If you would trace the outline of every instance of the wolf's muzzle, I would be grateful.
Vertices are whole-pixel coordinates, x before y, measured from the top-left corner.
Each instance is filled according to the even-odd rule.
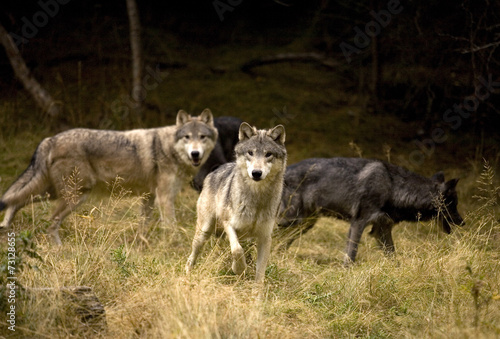
[[[252,174],[252,179],[255,181],[260,181],[262,178],[262,174],[263,174],[261,170],[253,170],[251,174]]]
[[[200,165],[200,152],[198,151],[192,151],[191,153],[191,157],[193,164],[193,165],[197,166]]]

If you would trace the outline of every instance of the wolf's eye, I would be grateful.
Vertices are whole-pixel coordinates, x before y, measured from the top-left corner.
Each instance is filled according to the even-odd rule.
[[[248,151],[248,155],[251,156],[253,156],[253,151]]]
[[[190,136],[189,135],[185,135],[184,138],[184,139],[189,140],[190,138]]]
[[[206,135],[200,135],[200,140],[204,140],[206,137]]]
[[[265,157],[269,158],[270,156],[271,158],[272,154],[271,152],[267,152],[265,155]]]

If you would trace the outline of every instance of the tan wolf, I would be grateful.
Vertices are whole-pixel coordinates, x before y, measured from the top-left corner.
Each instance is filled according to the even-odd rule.
[[[238,240],[248,238],[255,238],[257,246],[257,259],[255,281],[263,282],[266,267],[270,252],[272,231],[275,224],[283,187],[283,181],[287,155],[285,145],[285,130],[283,126],[279,125],[269,130],[258,130],[244,122],[239,128],[239,141],[235,148],[236,162],[224,164],[208,175],[204,181],[202,190],[197,205],[197,221],[196,232],[192,244],[192,252],[188,259],[186,266],[186,273],[190,272],[205,242],[214,231],[223,229],[229,239],[233,260],[232,269],[235,274],[241,274],[246,270],[245,254]]]
[[[198,117],[192,117],[182,110],[177,113],[176,125],[157,128],[122,131],[115,131],[84,129],[72,129],[45,139],[39,144],[28,167],[20,177],[9,187],[0,200],[0,211],[6,208],[5,217],[0,227],[8,227],[17,211],[28,203],[34,197],[49,194],[51,198],[59,200],[52,217],[52,223],[48,230],[56,244],[61,244],[58,230],[64,218],[79,204],[84,201],[94,187],[111,182],[118,177],[122,179],[122,185],[136,194],[144,197],[144,214],[150,215],[155,200],[159,208],[161,219],[165,221],[175,219],[174,200],[183,182],[192,179],[213,149],[219,134],[213,123],[213,115],[209,109],[205,109]],[[66,181],[74,173],[78,173],[77,201],[68,201],[64,196]]]

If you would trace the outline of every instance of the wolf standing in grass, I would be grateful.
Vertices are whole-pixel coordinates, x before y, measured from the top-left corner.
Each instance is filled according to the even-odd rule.
[[[222,228],[228,237],[230,244],[233,261],[232,269],[235,274],[242,274],[246,268],[244,251],[238,240],[246,238],[255,238],[257,246],[256,282],[262,282],[270,253],[272,232],[275,224],[283,186],[283,180],[287,156],[285,145],[285,130],[283,126],[279,125],[269,130],[258,130],[246,123],[242,123],[239,130],[239,141],[235,148],[236,162],[223,165],[207,176],[204,182],[202,191],[197,204],[197,221],[196,232],[192,245],[192,252],[187,261],[186,270],[189,273],[195,262],[203,245],[211,234],[218,228]]]
[[[427,220],[437,216],[445,232],[451,233],[450,223],[460,225],[464,222],[457,209],[458,200],[456,190],[457,178],[446,182],[443,173],[439,172],[431,178],[426,178],[401,167],[381,161],[359,158],[315,158],[304,160],[287,167],[285,178],[285,186],[282,198],[280,228],[283,233],[290,233],[286,246],[289,247],[296,237],[313,227],[320,216],[331,216],[344,218],[351,221],[344,265],[354,262],[358,249],[358,245],[365,227],[369,224],[373,225],[370,234],[376,238],[381,248],[388,253],[394,252],[394,245],[391,232],[394,224],[403,221]]]
[[[48,230],[56,244],[61,244],[58,232],[59,227],[64,218],[79,204],[83,202],[93,188],[98,185],[113,181],[118,177],[123,180],[122,185],[136,194],[145,196],[144,211],[146,215],[150,215],[155,199],[160,210],[160,215],[163,220],[174,220],[174,201],[182,183],[192,178],[207,159],[216,142],[218,133],[213,123],[213,115],[209,109],[205,109],[199,117],[192,117],[182,110],[177,113],[176,125],[158,128],[123,131],[109,131],[85,129],[73,129],[45,139],[38,146],[27,169],[7,190],[0,200],[0,210],[7,208],[4,219],[0,227],[8,227],[18,209],[29,203],[31,197],[47,194],[60,200],[52,217],[52,223]],[[78,187],[74,188],[76,196],[69,200],[65,196],[68,178],[73,175],[77,176]]]

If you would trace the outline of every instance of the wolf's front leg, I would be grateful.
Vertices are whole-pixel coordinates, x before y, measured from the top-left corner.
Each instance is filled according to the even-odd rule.
[[[236,232],[232,226],[225,227],[225,231],[227,235],[230,242],[231,250],[232,255],[233,259],[232,269],[235,274],[238,275],[242,274],[245,270],[247,265],[245,259],[244,251],[242,247],[239,242],[238,236],[237,236]]]
[[[174,197],[170,195],[166,194],[157,194],[157,203],[160,214],[160,221],[165,224],[168,225],[175,223],[176,220],[175,215]]]
[[[160,219],[163,223],[167,225],[171,225],[175,223],[175,208],[174,204],[176,196],[179,190],[178,183],[176,183],[174,178],[168,176],[158,181],[158,186],[156,189],[156,195],[157,203],[160,213]]]
[[[376,238],[380,248],[384,251],[386,255],[390,255],[394,254],[395,250],[394,244],[392,236],[392,230],[393,224],[389,221],[382,220],[376,223],[374,223],[370,234],[371,235]]]
[[[189,274],[196,261],[197,258],[204,244],[208,239],[213,232],[215,227],[215,218],[199,215],[197,223],[196,232],[192,244],[192,251],[188,259],[185,267],[185,271]]]
[[[349,229],[348,240],[346,251],[346,255],[344,261],[344,266],[347,267],[351,265],[355,260],[356,254],[357,256],[358,247],[362,234],[367,223],[363,220],[353,220]]]
[[[156,198],[153,194],[148,194],[150,195],[144,195],[142,198],[142,214],[145,220],[145,224],[149,224],[151,221],[152,216],[154,207],[154,203]]]
[[[264,281],[265,273],[267,267],[267,263],[270,255],[272,239],[271,235],[274,224],[274,221],[267,225],[267,229],[272,230],[268,232],[266,229],[265,233],[260,236],[257,240],[257,256],[256,271],[255,280],[257,283],[261,283]]]

